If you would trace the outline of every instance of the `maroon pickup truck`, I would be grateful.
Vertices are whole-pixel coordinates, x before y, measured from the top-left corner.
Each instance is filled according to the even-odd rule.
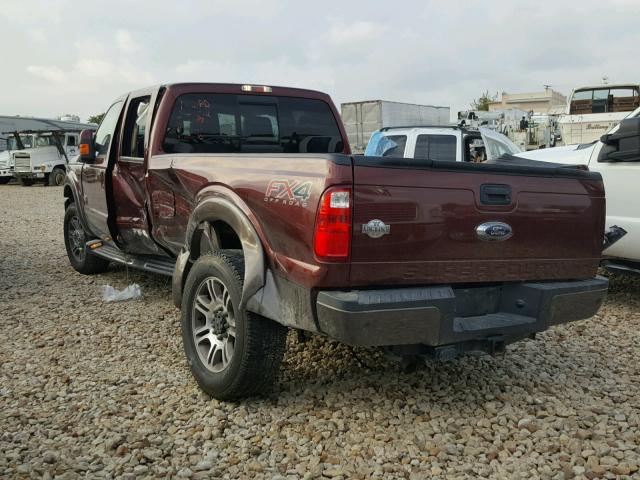
[[[420,159],[352,156],[339,115],[327,94],[307,90],[264,86],[195,83],[166,85],[132,92],[117,99],[108,110],[98,130],[81,134],[81,157],[66,177],[64,233],[69,260],[75,269],[85,274],[102,272],[112,261],[172,277],[173,299],[180,308],[184,347],[192,372],[202,389],[221,400],[258,393],[272,384],[282,358],[288,329],[322,334],[351,345],[383,346],[397,355],[449,359],[464,351],[501,352],[506,344],[529,337],[556,324],[587,318],[596,313],[606,295],[607,280],[596,276],[603,242],[605,195],[599,173],[547,164],[518,165],[495,163],[478,164]]]

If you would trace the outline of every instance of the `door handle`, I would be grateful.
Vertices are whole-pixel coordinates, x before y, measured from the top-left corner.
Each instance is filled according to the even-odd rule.
[[[508,205],[512,203],[511,187],[508,185],[492,184],[482,184],[480,188],[480,202],[484,205]]]

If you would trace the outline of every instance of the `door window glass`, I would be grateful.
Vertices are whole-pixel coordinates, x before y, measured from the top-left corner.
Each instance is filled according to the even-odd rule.
[[[54,136],[40,136],[36,138],[36,143],[35,147],[44,147],[52,145],[55,145],[55,141],[53,137]]]
[[[440,161],[456,161],[456,154],[457,140],[454,135],[426,135],[418,135],[416,143],[415,153],[414,157],[417,158]]]
[[[396,158],[403,158],[404,156],[407,139],[407,135],[386,135],[381,131],[375,131],[372,134],[367,144],[364,154],[366,156],[380,156]]]
[[[407,138],[405,135],[390,135],[385,138],[390,140],[396,144],[396,146],[388,149],[384,152],[382,156],[386,157],[399,158],[403,158],[404,156],[405,149]]]
[[[150,102],[150,96],[145,96],[131,100],[128,108],[122,144],[121,156],[125,157],[144,158],[144,141],[148,115],[148,110]]]
[[[95,147],[97,155],[106,155],[108,151],[111,140],[114,134],[123,102],[117,102],[111,106],[105,115],[95,135]]]

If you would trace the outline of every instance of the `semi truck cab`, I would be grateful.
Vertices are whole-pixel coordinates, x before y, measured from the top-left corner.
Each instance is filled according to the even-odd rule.
[[[78,147],[79,131],[45,130],[41,131],[13,132],[13,136],[10,140],[10,144],[15,148],[10,152],[9,169],[23,186],[29,186],[39,181],[52,186],[61,186],[64,182],[68,164],[72,158],[76,157],[79,153]]]

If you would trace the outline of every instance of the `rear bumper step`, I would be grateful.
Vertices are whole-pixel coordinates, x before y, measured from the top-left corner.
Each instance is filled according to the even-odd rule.
[[[558,324],[589,318],[597,312],[606,297],[608,281],[604,276],[586,280],[555,282],[532,282],[464,288],[445,286],[416,287],[382,290],[320,291],[317,298],[317,316],[321,331],[327,335],[350,345],[367,346],[425,345],[433,347],[464,343],[485,343],[493,338],[516,339],[524,338]]]
[[[128,254],[122,251],[112,244],[104,242],[100,240],[92,240],[85,245],[86,253],[98,256],[113,262],[123,264],[133,268],[149,272],[166,276],[172,276],[175,264],[173,259],[151,256],[137,256]]]

